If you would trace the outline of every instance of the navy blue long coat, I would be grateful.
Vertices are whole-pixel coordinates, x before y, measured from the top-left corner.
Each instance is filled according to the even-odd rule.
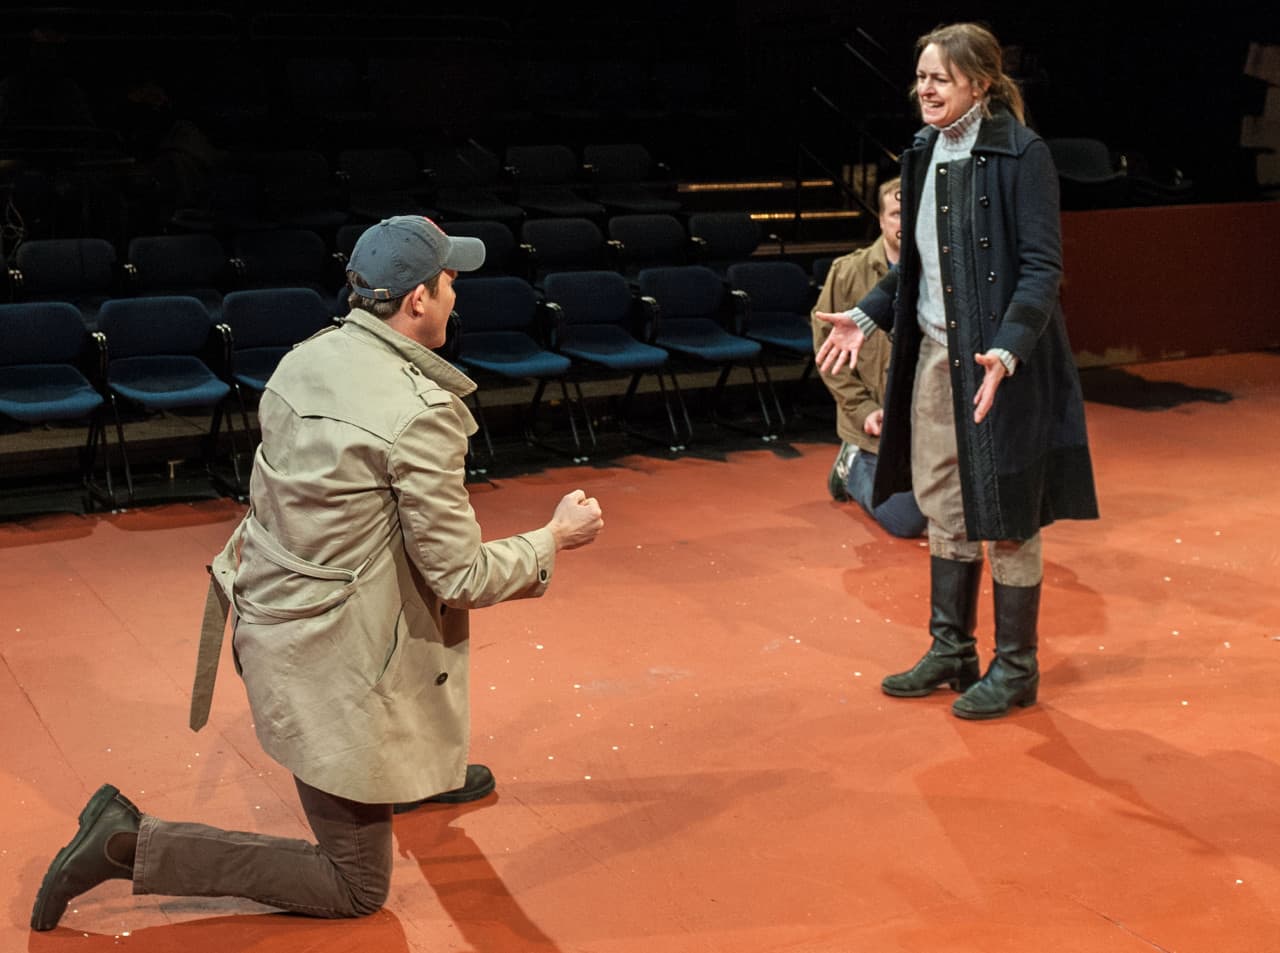
[[[983,120],[970,158],[940,164],[936,177],[938,235],[947,252],[941,256],[956,429],[967,536],[973,540],[1026,539],[1056,519],[1095,519],[1098,513],[1079,378],[1067,337],[1058,294],[1062,268],[1057,174],[1045,142],[997,104],[992,116]],[[874,496],[876,503],[911,487],[911,399],[921,339],[916,307],[921,267],[915,236],[923,184],[938,131],[926,126],[902,157],[902,256],[900,269],[887,276],[859,305],[881,328],[893,330],[893,346]],[[993,348],[1005,348],[1020,360],[1015,374],[1002,380],[990,412],[982,424],[973,424],[973,401],[984,372],[973,356]]]

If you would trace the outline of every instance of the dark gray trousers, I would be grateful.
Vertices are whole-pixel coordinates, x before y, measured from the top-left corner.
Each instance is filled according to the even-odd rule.
[[[368,915],[380,909],[388,895],[392,863],[392,804],[368,805],[322,792],[295,778],[299,797],[317,842],[222,830],[195,823],[169,822],[144,814],[140,827],[133,876],[133,893],[178,896],[235,896],[313,917],[338,918]]]

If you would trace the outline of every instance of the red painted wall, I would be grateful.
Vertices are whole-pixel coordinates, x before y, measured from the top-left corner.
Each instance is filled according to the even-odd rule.
[[[1159,207],[1070,212],[1062,213],[1064,268],[1062,298],[1069,336],[1080,366],[1126,363],[1280,347],[1280,202]]]

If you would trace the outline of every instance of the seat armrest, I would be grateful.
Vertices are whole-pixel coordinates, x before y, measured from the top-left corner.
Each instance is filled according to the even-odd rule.
[[[538,328],[542,338],[540,342],[543,346],[558,352],[563,335],[565,319],[563,310],[559,304],[549,301],[541,301],[539,308],[540,319]]]
[[[636,337],[645,343],[652,343],[656,338],[661,318],[661,306],[655,298],[646,295],[642,295],[637,298],[640,305],[639,314],[640,325],[637,329]]]
[[[734,306],[733,313],[733,333],[741,335],[749,325],[750,321],[752,308],[750,296],[744,289],[731,289],[731,298]]]
[[[215,374],[222,379],[229,382],[232,378],[233,370],[234,335],[229,324],[222,322],[212,325],[203,357],[206,363]]]
[[[625,265],[625,244],[619,240],[615,239],[607,239],[605,243],[606,257],[611,269],[616,271],[623,272]]]
[[[100,331],[94,331],[89,334],[89,339],[85,349],[84,358],[84,369],[88,378],[95,389],[105,396],[108,394],[107,375],[108,353],[108,344],[106,334]]]

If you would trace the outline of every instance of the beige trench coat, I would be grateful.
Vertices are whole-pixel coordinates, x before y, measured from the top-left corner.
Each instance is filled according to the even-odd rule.
[[[316,335],[287,354],[269,382],[259,408],[262,436],[251,479],[251,510],[213,567],[215,581],[232,600],[235,662],[246,687],[258,737],[266,752],[310,786],[366,804],[409,801],[458,787],[464,781],[469,739],[468,609],[544,593],[554,569],[555,541],[547,529],[484,543],[463,481],[467,438],[477,427],[461,398],[476,386],[452,365],[358,309],[341,326]]]

